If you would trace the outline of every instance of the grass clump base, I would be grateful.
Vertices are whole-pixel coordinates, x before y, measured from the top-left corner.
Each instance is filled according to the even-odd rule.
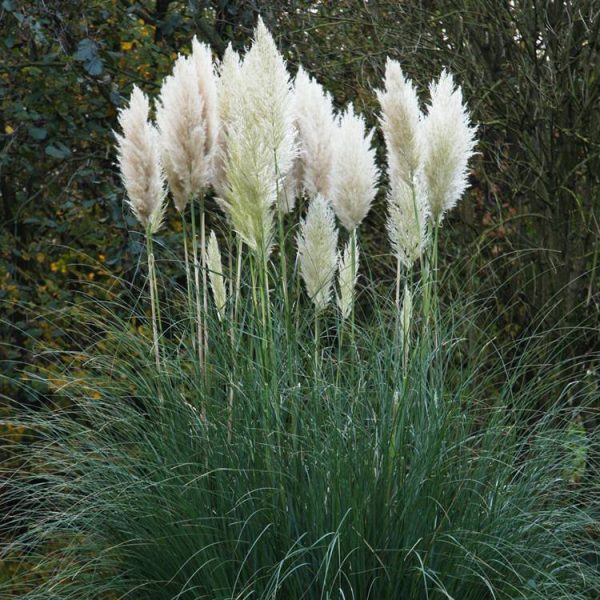
[[[315,366],[311,318],[287,330],[285,316],[274,311],[272,333],[277,351],[262,361],[262,340],[245,334],[234,347],[228,330],[218,318],[206,320],[211,341],[204,378],[195,374],[195,351],[175,325],[162,343],[163,369],[157,372],[151,343],[118,320],[89,315],[90,330],[101,331],[105,352],[92,347],[85,382],[73,378],[61,389],[70,407],[24,416],[18,423],[35,433],[35,442],[20,447],[26,465],[6,487],[16,504],[6,520],[15,538],[4,559],[35,566],[45,576],[34,586],[27,577],[4,588],[24,598],[270,599],[373,598],[379,599],[590,598],[599,585],[597,523],[594,519],[591,479],[597,439],[583,432],[573,444],[573,410],[555,405],[540,414],[534,409],[566,388],[564,365],[534,366],[534,345],[513,361],[498,359],[496,371],[484,360],[485,332],[467,346],[461,332],[473,327],[462,305],[437,324],[440,338],[435,346],[427,333],[413,333],[403,358],[384,310],[354,331],[353,342],[341,348],[329,343],[340,324],[323,319],[319,363]],[[585,465],[575,478],[574,457],[578,452]]]

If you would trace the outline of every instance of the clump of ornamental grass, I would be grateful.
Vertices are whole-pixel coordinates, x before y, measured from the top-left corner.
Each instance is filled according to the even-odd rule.
[[[33,564],[43,580],[0,583],[0,591],[28,598],[268,599],[377,598],[583,598],[600,584],[594,479],[598,437],[580,426],[576,409],[598,399],[594,387],[565,377],[566,369],[535,328],[518,357],[494,344],[495,319],[479,314],[466,297],[441,307],[436,247],[443,218],[463,193],[475,136],[460,90],[446,72],[432,85],[429,109],[422,113],[415,90],[396,63],[389,62],[379,99],[389,170],[387,231],[397,268],[395,287],[386,293],[367,279],[369,255],[359,247],[358,230],[376,198],[379,170],[364,118],[349,107],[335,115],[328,94],[301,70],[292,82],[283,58],[261,20],[252,46],[242,57],[229,48],[220,66],[212,64],[209,50],[195,41],[191,57],[180,57],[162,87],[157,109],[158,132],[148,120],[149,102],[137,89],[120,119],[119,161],[129,202],[148,239],[149,317],[144,312],[146,292],[117,306],[93,304],[80,325],[89,327],[89,345],[79,350],[85,375],[65,367],[53,410],[23,411],[13,424],[27,429],[30,443],[9,448],[22,454],[24,467],[4,485],[11,509],[2,526],[11,539],[0,556],[12,565]],[[152,241],[164,212],[163,171],[183,221],[186,289],[159,288]],[[225,216],[206,241],[204,199],[212,186]],[[149,325],[140,331],[132,322]]]
[[[2,550],[5,562],[34,566],[43,575],[31,590],[27,577],[0,584],[0,591],[26,598],[323,598],[489,598],[583,598],[599,584],[597,529],[593,489],[597,436],[575,428],[578,411],[559,401],[568,392],[576,406],[599,400],[585,397],[592,388],[564,379],[564,366],[534,331],[521,360],[499,359],[491,370],[487,353],[505,354],[494,346],[490,331],[472,331],[477,309],[461,298],[437,324],[441,346],[430,351],[417,299],[405,335],[410,342],[405,360],[389,326],[396,309],[393,300],[375,296],[381,310],[370,322],[356,324],[354,346],[342,351],[322,339],[318,369],[312,360],[311,319],[307,314],[289,331],[281,317],[273,325],[278,346],[267,371],[256,359],[262,343],[247,335],[233,348],[215,310],[205,320],[211,343],[203,381],[191,366],[197,358],[184,324],[174,325],[163,343],[163,371],[156,372],[151,343],[117,317],[93,304],[86,318],[90,337],[84,379],[65,374],[55,406],[14,420],[30,432],[32,443],[12,449],[22,454],[25,466],[3,486],[12,506],[3,527],[19,534]],[[252,315],[252,301],[243,296],[240,313]],[[535,407],[555,399],[543,415]],[[334,320],[326,332],[333,338],[337,326]],[[540,365],[537,352],[543,352],[547,366]],[[140,323],[150,318],[136,313]]]

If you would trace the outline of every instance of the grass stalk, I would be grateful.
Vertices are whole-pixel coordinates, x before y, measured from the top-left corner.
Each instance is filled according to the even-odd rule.
[[[161,365],[159,340],[160,316],[158,302],[155,263],[155,259],[153,251],[152,238],[152,234],[149,227],[146,232],[147,257],[148,265],[148,280],[150,292],[152,328],[153,336],[153,345],[156,367],[159,372]]]
[[[204,355],[203,326],[200,285],[200,265],[198,255],[198,242],[196,228],[195,199],[193,196],[190,200],[191,223],[192,243],[192,249],[194,269],[194,283],[196,315],[197,350],[198,356],[198,362],[201,372],[204,372]]]

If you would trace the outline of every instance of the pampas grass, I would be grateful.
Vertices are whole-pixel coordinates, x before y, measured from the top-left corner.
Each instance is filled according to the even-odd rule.
[[[208,244],[207,253],[207,261],[208,275],[218,316],[221,321],[224,319],[225,314],[224,312],[227,301],[227,296],[223,273],[223,269],[221,255],[217,239],[214,231],[211,231]]]
[[[314,304],[316,311],[320,312],[326,308],[330,301],[333,282],[337,265],[337,247],[338,233],[333,212],[322,196],[317,196],[311,203],[306,217],[301,223],[297,241],[300,272],[309,296]]]
[[[444,70],[437,82],[432,83],[430,87],[431,100],[423,123],[422,146],[423,175],[432,219],[435,225],[439,223],[445,212],[453,208],[467,187],[467,164],[474,151],[475,141],[475,128],[469,125],[469,116],[463,101],[461,89],[456,87],[452,75]]]
[[[311,198],[318,194],[330,200],[333,156],[334,158],[333,142],[336,130],[336,121],[334,116],[332,96],[326,91],[300,67],[296,76],[294,89],[296,118],[300,151],[299,155],[301,182],[303,188]]]
[[[134,86],[129,105],[120,111],[119,119],[122,135],[116,133],[118,160],[122,181],[128,196],[127,202],[132,211],[145,230],[151,235],[159,231],[164,215],[164,177],[160,158],[157,131],[149,121],[149,102],[147,96],[138,88]]]
[[[337,303],[343,320],[348,319],[352,313],[355,301],[356,287],[358,277],[359,259],[359,251],[357,245],[357,241],[355,236],[351,236],[344,248],[343,252],[338,255],[338,291]]]
[[[369,212],[377,190],[378,171],[375,161],[375,153],[371,145],[373,132],[366,133],[366,127],[364,118],[354,112],[351,104],[339,118],[338,125],[334,133],[334,158],[331,173],[331,202],[337,217],[347,231],[352,232],[359,226]]]
[[[115,134],[117,141],[117,157],[123,183],[128,195],[127,203],[145,230],[152,318],[152,325],[156,368],[160,368],[160,350],[159,346],[160,326],[159,308],[157,299],[158,295],[152,237],[160,228],[164,219],[165,201],[164,178],[159,149],[159,135],[156,129],[149,121],[149,100],[140,89],[134,86],[129,106],[119,112],[119,122],[123,135]]]
[[[10,507],[1,532],[9,540],[0,555],[18,574],[30,563],[40,579],[18,578],[0,585],[0,595],[15,594],[26,600],[96,598],[263,600],[312,599],[583,599],[600,586],[596,504],[597,434],[580,427],[578,411],[598,400],[598,390],[578,377],[583,361],[563,362],[535,325],[519,346],[500,347],[495,336],[499,317],[475,308],[482,299],[459,296],[442,305],[436,251],[441,219],[462,193],[474,135],[460,91],[446,73],[431,89],[431,104],[425,117],[419,116],[415,91],[394,62],[389,64],[380,98],[390,173],[388,229],[398,269],[395,300],[386,283],[369,280],[369,253],[361,250],[361,300],[356,293],[359,251],[357,232],[377,193],[378,167],[364,119],[348,107],[333,128],[331,167],[318,175],[306,152],[329,152],[314,123],[301,125],[283,57],[260,20],[251,47],[242,58],[228,49],[215,88],[200,85],[213,71],[208,52],[194,41],[192,58],[181,59],[162,89],[159,122],[163,135],[181,114],[195,115],[196,127],[167,143],[171,191],[183,218],[183,198],[200,193],[202,216],[205,187],[212,180],[228,219],[221,249],[213,231],[206,246],[201,219],[201,265],[197,259],[198,240],[191,208],[194,275],[186,264],[187,290],[167,287],[158,299],[152,238],[164,197],[147,100],[137,89],[121,119],[119,154],[129,201],[147,232],[152,338],[146,338],[145,292],[131,297],[125,285],[122,303],[94,303],[78,317],[76,328],[86,330],[90,343],[76,349],[77,370],[62,356],[44,352],[50,373],[61,381],[52,410],[22,410],[9,424],[29,431],[26,442],[8,446],[24,460],[2,490]],[[282,202],[282,191],[295,188],[297,163],[303,163],[307,196],[320,190],[329,174],[330,198],[315,194],[301,223],[293,223]],[[328,123],[330,110],[328,95],[300,72],[296,87],[320,113]],[[422,209],[421,184],[429,201],[427,235],[412,208]],[[168,111],[170,97],[187,107],[176,116]],[[288,237],[298,241],[295,260],[289,258]],[[214,174],[200,157],[217,156]],[[346,244],[338,248],[337,214]],[[337,311],[331,300],[338,267]],[[351,327],[351,344],[343,343],[347,320]],[[174,163],[186,165],[173,180]],[[206,302],[210,283],[215,309]],[[563,345],[577,332],[563,332]]]
[[[81,319],[89,328],[85,378],[59,372],[64,384],[52,410],[24,412],[11,423],[36,434],[34,442],[9,449],[20,454],[26,466],[3,485],[11,510],[4,518],[4,534],[10,529],[13,541],[2,549],[2,559],[18,573],[21,565],[33,564],[42,577],[33,583],[27,576],[0,584],[0,593],[29,599],[124,598],[156,599],[247,598],[275,599],[336,597],[374,599],[447,597],[464,600],[498,599],[590,599],[598,584],[597,493],[592,486],[599,439],[592,431],[574,439],[570,428],[577,411],[559,400],[568,388],[577,405],[597,402],[597,391],[564,378],[566,365],[555,358],[555,348],[532,330],[526,353],[511,359],[512,347],[495,349],[500,358],[492,369],[483,357],[492,343],[493,319],[487,331],[473,331],[476,306],[463,296],[438,323],[441,344],[429,351],[417,296],[413,312],[411,348],[399,366],[392,327],[395,304],[376,294],[379,313],[357,328],[354,347],[341,352],[323,337],[318,368],[309,357],[311,319],[307,313],[291,331],[278,316],[273,328],[284,333],[267,371],[256,361],[256,338],[243,335],[233,348],[218,318],[206,317],[211,347],[203,383],[188,366],[195,361],[194,349],[178,343],[187,333],[175,324],[163,342],[164,368],[158,374],[149,353],[151,343],[110,313],[122,312],[130,302],[101,311],[94,305]],[[583,448],[583,473],[573,484],[572,460]],[[252,304],[244,293],[241,314],[252,315]],[[535,409],[541,400],[549,407],[543,415]]]

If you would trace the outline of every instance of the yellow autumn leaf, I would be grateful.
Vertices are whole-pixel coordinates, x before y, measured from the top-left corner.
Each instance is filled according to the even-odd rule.
[[[121,50],[124,51],[128,51],[132,49],[134,42],[130,41],[122,41],[120,44]]]
[[[7,135],[12,135],[14,132],[14,128],[11,126],[7,124],[4,129],[4,130]]]

